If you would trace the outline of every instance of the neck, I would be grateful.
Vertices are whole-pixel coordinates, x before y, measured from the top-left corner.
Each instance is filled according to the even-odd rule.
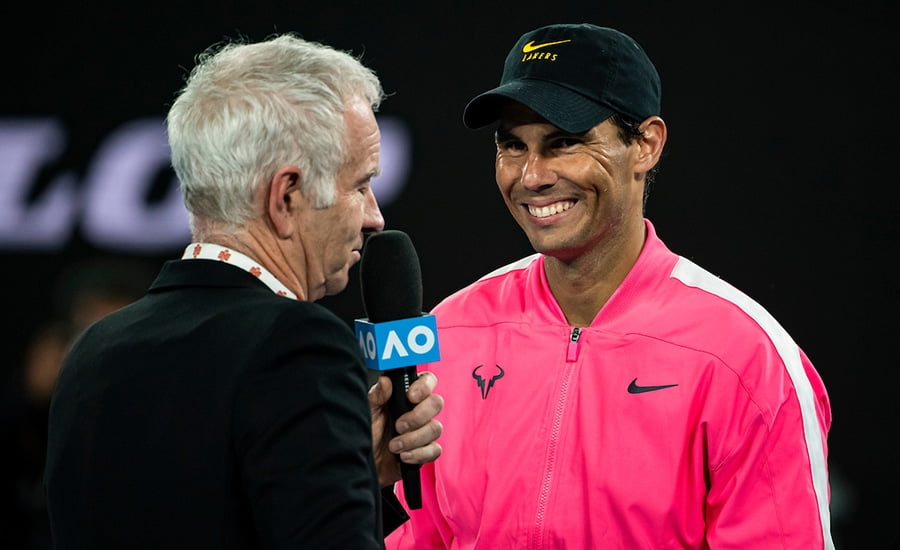
[[[641,232],[627,232],[618,238],[609,239],[588,252],[570,260],[563,260],[548,255],[545,259],[545,270],[549,286],[567,321],[571,326],[584,327],[589,326],[628,274],[639,256],[645,239],[645,231],[642,224]]]
[[[269,233],[256,231],[251,227],[244,230],[231,232],[221,231],[208,231],[195,234],[193,240],[216,244],[230,248],[251,258],[268,270],[280,282],[297,295],[298,300],[308,300],[307,286],[293,269],[283,249],[274,241]]]

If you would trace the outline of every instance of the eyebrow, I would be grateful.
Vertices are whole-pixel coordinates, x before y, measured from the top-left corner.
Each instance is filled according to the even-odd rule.
[[[381,175],[381,170],[380,166],[374,168],[363,175],[360,179],[360,182],[370,180],[380,175]]]
[[[509,130],[502,128],[498,128],[495,132],[495,142],[499,142],[514,139],[519,139],[514,135]]]
[[[354,185],[357,186],[365,184],[367,182],[369,182],[374,178],[380,175],[381,171],[380,167],[376,167],[375,169],[371,170],[366,173],[361,177],[357,179]]]

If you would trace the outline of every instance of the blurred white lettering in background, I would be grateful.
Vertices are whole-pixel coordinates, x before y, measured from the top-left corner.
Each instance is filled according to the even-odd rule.
[[[187,218],[177,180],[170,168],[170,156],[163,119],[149,118],[129,121],[106,136],[90,158],[83,176],[58,164],[67,147],[67,135],[60,121],[54,118],[0,119],[0,249],[50,251],[65,248],[79,227],[82,238],[98,248],[121,251],[153,253],[177,249],[190,241]],[[378,116],[382,138],[381,175],[373,180],[373,190],[382,208],[389,205],[399,196],[406,185],[411,163],[411,141],[408,129],[402,121],[394,117]],[[168,175],[169,181],[161,195],[152,200],[147,197],[161,175]]]

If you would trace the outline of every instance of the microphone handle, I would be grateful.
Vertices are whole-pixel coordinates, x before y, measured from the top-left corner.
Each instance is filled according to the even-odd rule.
[[[387,370],[386,374],[392,381],[392,392],[388,402],[389,411],[394,422],[403,414],[413,409],[413,404],[407,399],[406,392],[418,376],[415,365],[401,368]],[[398,457],[406,502],[410,509],[418,509],[422,508],[420,473],[420,465],[403,463]]]

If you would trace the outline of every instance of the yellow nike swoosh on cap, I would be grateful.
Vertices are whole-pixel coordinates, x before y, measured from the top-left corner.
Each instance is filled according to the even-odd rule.
[[[545,47],[562,43],[571,42],[570,38],[569,40],[565,40],[550,42],[534,45],[534,41],[531,41],[523,46],[522,51],[524,53],[528,53],[535,50]]]

